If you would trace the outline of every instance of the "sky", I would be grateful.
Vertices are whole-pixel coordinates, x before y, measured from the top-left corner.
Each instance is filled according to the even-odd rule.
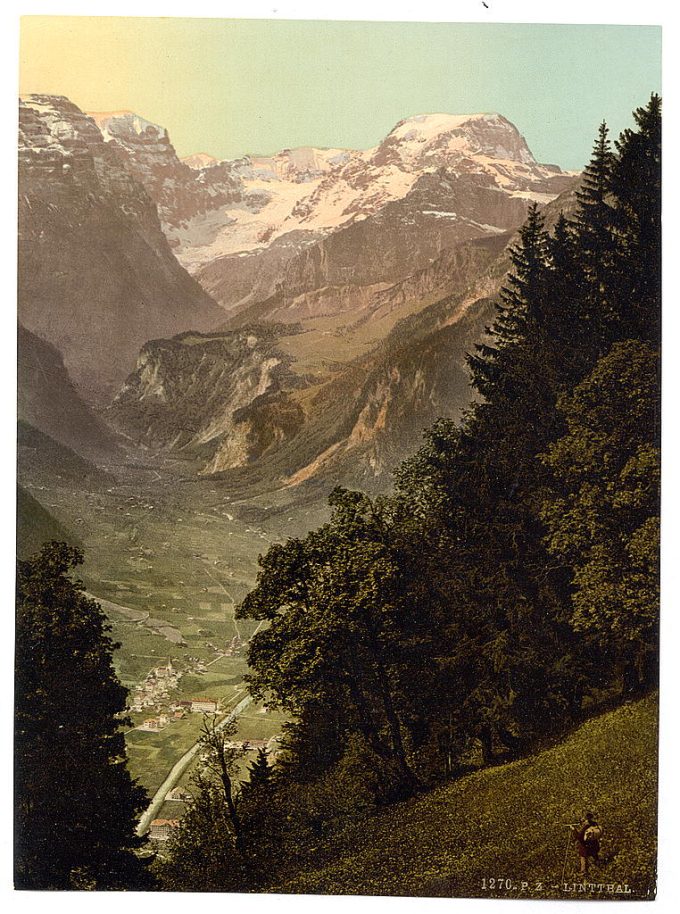
[[[498,111],[518,126],[538,160],[577,170],[587,162],[598,125],[605,118],[615,134],[631,123],[631,109],[645,103],[652,91],[660,91],[661,28],[653,26],[450,23],[415,23],[57,16],[22,17],[20,59],[20,92],[62,93],[86,111],[130,110],[166,127],[180,156],[204,151],[220,158],[269,153],[300,145],[369,148],[381,140],[400,119],[419,113],[468,113]]]

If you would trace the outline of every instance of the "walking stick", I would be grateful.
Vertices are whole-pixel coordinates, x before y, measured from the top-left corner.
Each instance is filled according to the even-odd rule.
[[[564,858],[561,883],[564,884],[565,880],[565,876],[568,856],[571,839],[571,833],[569,832],[567,836],[567,842],[565,850],[565,854]]]

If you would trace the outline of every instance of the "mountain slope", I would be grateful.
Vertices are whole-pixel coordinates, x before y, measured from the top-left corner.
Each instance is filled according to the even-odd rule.
[[[229,311],[242,309],[283,290],[286,299],[329,287],[355,287],[377,282],[393,283],[426,265],[446,247],[461,241],[517,227],[522,222],[530,199],[545,203],[566,188],[573,178],[554,165],[538,165],[517,128],[499,114],[452,115],[448,114],[419,115],[403,120],[376,146],[367,150],[301,148],[284,150],[272,156],[249,156],[219,163],[204,155],[179,161],[165,129],[129,112],[93,115],[109,145],[121,153],[158,207],[164,230],[180,261],[200,279],[202,285]]]
[[[287,329],[272,324],[216,334],[183,334],[168,340],[151,341],[142,348],[135,371],[130,375],[107,412],[110,422],[124,434],[146,447],[165,448],[207,461],[206,472],[241,465],[262,454],[267,447],[296,432],[302,422],[301,410],[291,405],[287,411],[277,410],[283,416],[278,425],[273,414],[265,432],[270,439],[267,443],[257,439],[248,421],[257,410],[265,410],[275,402],[281,405],[284,387],[290,389],[300,382],[289,369],[290,359],[277,349],[277,339]]]
[[[243,188],[239,177],[224,169],[211,173],[215,179],[207,184],[190,164],[179,159],[165,129],[129,111],[105,113],[93,113],[89,115],[100,129],[103,138],[111,148],[124,153],[121,157],[130,172],[156,204],[161,222],[173,245],[172,226],[181,224],[201,214],[229,203],[242,200]]]
[[[394,895],[459,897],[574,898],[578,859],[573,845],[567,853],[566,892],[562,880],[567,833],[564,823],[577,821],[587,809],[593,809],[604,829],[600,866],[593,868],[589,881],[601,889],[587,890],[601,899],[653,899],[655,894],[656,816],[657,700],[655,695],[588,721],[558,745],[518,761],[477,772],[419,798],[384,811],[324,841],[318,853],[307,861],[305,871],[268,888],[275,893]],[[490,877],[497,882],[489,889]]]
[[[488,303],[477,308],[472,319],[457,310],[459,297],[504,246],[496,237],[460,246],[445,258],[446,268],[439,262],[430,275],[411,278],[409,284],[380,291],[353,328],[341,331],[307,328],[289,324],[250,325],[199,338],[194,335],[150,343],[142,349],[138,364],[107,413],[115,427],[141,444],[164,447],[203,460],[202,472],[214,473],[258,463],[258,473],[294,486],[322,472],[340,480],[382,476],[411,448],[417,446],[422,429],[440,415],[458,416],[470,397],[464,354],[479,337],[491,315]],[[456,291],[446,299],[452,315],[450,326],[434,344],[424,338],[428,302],[452,287]],[[407,333],[397,332],[401,317],[420,307]]]
[[[68,542],[73,545],[79,545],[78,539],[69,532],[31,495],[22,486],[17,486],[17,558],[25,559],[39,551],[43,544],[52,540]]]
[[[57,349],[19,324],[18,331],[18,416],[19,420],[34,426],[57,441],[82,455],[91,457],[110,456],[116,452],[117,446],[113,435],[94,414],[75,389],[69,377],[60,354]]]
[[[212,301],[176,261],[163,234],[154,203],[130,171],[119,150],[105,142],[95,123],[64,97],[35,95],[22,99],[20,106],[19,157],[19,316],[26,328],[56,346],[63,355],[64,363],[78,389],[94,400],[116,389],[133,366],[139,347],[148,339],[190,328],[207,329],[220,314]]]
[[[246,219],[242,210],[225,211],[232,221],[224,224],[205,249],[197,226],[193,237],[188,230],[177,255],[191,266],[204,287],[227,309],[237,311],[256,300],[267,299],[277,289],[287,298],[332,286],[359,286],[379,282],[392,283],[425,266],[444,249],[463,240],[512,229],[522,223],[531,199],[545,204],[567,188],[574,178],[556,167],[537,164],[517,129],[499,114],[466,116],[426,115],[402,120],[378,146],[365,152],[347,151],[328,172],[317,178],[287,214],[281,204],[267,204]],[[269,195],[276,197],[277,185],[270,179]]]
[[[20,420],[17,427],[18,479],[25,486],[46,486],[50,488],[61,481],[79,488],[109,486],[115,481],[113,476],[76,452],[28,423]]]
[[[510,249],[517,236],[506,233],[473,240],[447,249],[427,267],[393,285],[376,287],[366,295],[362,307],[345,313],[341,322],[336,315],[303,316],[303,311],[285,307],[282,298],[266,303],[270,316],[301,319],[294,334],[279,325],[274,347],[277,359],[287,359],[286,370],[264,398],[253,398],[248,409],[240,411],[240,401],[227,409],[231,417],[228,431],[222,407],[210,416],[210,404],[215,402],[216,386],[201,381],[197,349],[192,362],[184,358],[179,385],[191,390],[205,427],[222,427],[222,446],[216,434],[207,448],[205,437],[182,438],[182,449],[202,460],[203,473],[252,468],[257,478],[291,487],[312,484],[360,484],[371,491],[387,486],[391,469],[419,446],[423,430],[440,416],[458,419],[471,400],[466,356],[483,337],[495,314],[493,302],[510,266]],[[116,426],[137,440],[144,440],[143,424],[149,421],[150,407],[165,415],[161,422],[176,430],[181,424],[174,400],[153,397],[151,374],[138,370],[113,410],[123,409]],[[575,197],[569,190],[543,208],[547,227],[553,226],[560,212],[572,213]],[[259,312],[255,306],[245,314],[257,319]],[[173,448],[172,436],[165,436],[165,445]],[[158,370],[168,374],[170,363]],[[164,348],[156,346],[162,361]]]

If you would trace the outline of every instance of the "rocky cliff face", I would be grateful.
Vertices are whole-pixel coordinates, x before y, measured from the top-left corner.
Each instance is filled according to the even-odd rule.
[[[172,228],[185,224],[197,216],[242,199],[245,190],[238,174],[226,168],[211,168],[209,174],[197,173],[196,167],[179,159],[171,143],[166,129],[130,112],[94,113],[90,115],[101,131],[103,138],[111,148],[119,152],[129,171],[144,188],[157,206],[160,219],[172,247],[177,243]],[[219,164],[214,159],[210,164]]]
[[[234,393],[239,385],[220,384],[222,400],[217,410],[210,405],[211,392],[218,386],[210,372],[201,380],[194,358],[182,384],[195,384],[195,401],[208,404],[200,427],[213,429],[220,416],[220,441],[204,456],[203,473],[230,471],[257,461],[257,478],[293,488],[310,485],[357,484],[377,491],[389,484],[389,472],[420,444],[423,430],[440,416],[458,419],[471,401],[466,355],[482,340],[495,315],[494,299],[510,266],[509,249],[518,237],[510,232],[477,238],[444,250],[432,263],[395,284],[371,290],[356,323],[331,334],[330,352],[338,351],[330,367],[312,378],[304,372],[306,354],[320,345],[324,334],[307,343],[311,333],[302,323],[296,334],[280,325],[265,358],[290,359],[275,381],[259,396],[259,367],[248,386],[248,405]],[[159,376],[156,369],[148,372],[144,389],[131,384],[125,397],[130,416],[148,414],[147,402]],[[340,351],[354,332],[369,335],[373,323],[383,329],[365,354],[342,362]],[[545,208],[546,225],[552,226],[559,212],[571,213],[575,196],[569,191]],[[231,372],[251,371],[251,355],[235,349]],[[242,339],[246,328],[225,333],[225,339]],[[171,448],[186,446],[167,437]],[[127,419],[125,429],[133,430],[134,419]],[[200,439],[193,430],[191,449]],[[280,308],[279,315],[292,313],[291,309]],[[254,362],[262,366],[265,351]]]
[[[28,328],[61,347],[66,367],[79,386],[119,390],[106,415],[117,431],[144,447],[184,456],[201,474],[227,473],[257,463],[258,477],[296,488],[316,479],[381,487],[395,464],[418,445],[422,430],[439,416],[458,417],[470,399],[465,355],[483,335],[493,316],[492,300],[508,267],[507,245],[533,199],[546,205],[576,180],[555,167],[537,164],[519,132],[500,115],[430,115],[402,120],[380,144],[369,151],[302,149],[217,163],[201,155],[190,163],[180,161],[164,129],[128,112],[87,117],[65,99],[33,97],[24,101],[21,117],[21,314]],[[220,311],[174,259],[170,245],[228,312]]]
[[[135,373],[128,380],[108,413],[114,426],[137,441],[198,459],[201,473],[218,473],[257,463],[259,474],[275,483],[294,487],[316,479],[346,483],[353,481],[380,487],[385,484],[389,470],[419,442],[422,430],[439,415],[458,416],[470,400],[465,354],[483,334],[492,312],[488,300],[469,302],[460,296],[504,249],[507,237],[474,241],[447,252],[433,266],[402,283],[377,292],[363,319],[380,323],[430,294],[437,303],[403,320],[365,356],[319,378],[309,378],[291,352],[304,352],[306,333],[285,324],[242,328],[203,338],[193,336],[150,343],[142,350]],[[454,292],[442,301],[438,296],[445,290]]]
[[[252,305],[261,319],[270,317],[260,304],[278,294],[288,302],[297,296],[327,288],[396,282],[429,264],[445,248],[464,240],[516,228],[523,220],[530,201],[548,202],[573,180],[556,166],[537,164],[519,131],[501,115],[420,115],[402,120],[377,147],[366,150],[292,148],[268,157],[251,156],[217,163],[204,154],[179,162],[165,130],[125,111],[116,115],[95,115],[107,139],[131,159],[133,171],[159,206],[164,230],[179,259],[229,312],[245,314],[236,321],[252,319]]]
[[[172,450],[198,462],[199,469],[209,473],[244,465],[296,432],[300,423],[300,412],[284,397],[284,388],[294,387],[297,381],[288,368],[288,360],[276,347],[281,328],[271,326],[210,335],[184,334],[171,339],[151,341],[142,348],[134,372],[130,375],[107,412],[110,422],[125,435],[149,448]]]
[[[32,95],[21,100],[19,131],[19,317],[27,329],[55,345],[63,355],[65,365],[76,386],[91,399],[102,399],[118,387],[133,365],[141,343],[150,338],[171,334],[190,327],[207,328],[220,316],[214,303],[177,262],[162,231],[154,203],[137,180],[119,150],[105,141],[95,122],[64,97]]]

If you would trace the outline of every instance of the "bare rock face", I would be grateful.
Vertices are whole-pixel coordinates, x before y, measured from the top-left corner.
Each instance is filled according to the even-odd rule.
[[[155,205],[133,174],[117,148],[105,142],[95,122],[64,97],[34,95],[21,99],[19,128],[19,316],[26,328],[56,346],[62,354],[66,368],[79,390],[93,400],[104,400],[120,385],[133,366],[141,344],[148,339],[173,334],[188,327],[207,328],[215,323],[220,313],[208,296],[177,262],[161,229]]]
[[[299,382],[288,369],[288,360],[276,347],[281,328],[270,326],[206,335],[187,333],[169,339],[148,342],[141,350],[136,367],[121,389],[107,412],[111,425],[147,448],[170,449],[197,462],[204,472],[210,473],[245,465],[296,432],[301,423],[301,412],[283,392],[285,387],[292,388]]]
[[[241,200],[244,188],[237,174],[232,174],[230,169],[210,170],[210,181],[188,163],[179,159],[171,143],[166,129],[130,112],[108,113],[94,113],[90,115],[101,131],[104,139],[112,149],[119,150],[130,171],[156,204],[163,228],[173,247],[176,242],[173,236],[173,227],[187,222],[199,214],[203,214],[228,203]],[[217,165],[217,159],[210,162]]]
[[[438,303],[396,326],[386,339],[363,358],[352,360],[342,370],[328,374],[320,385],[303,375],[288,351],[291,340],[304,342],[306,334],[299,325],[267,323],[199,337],[195,333],[149,343],[142,349],[135,372],[130,376],[107,413],[113,427],[139,443],[196,459],[204,475],[244,468],[257,461],[258,474],[292,488],[317,479],[379,487],[402,456],[417,446],[423,429],[440,415],[457,416],[468,404],[470,395],[465,354],[483,334],[492,310],[487,300],[469,309],[463,293],[504,250],[508,235],[465,243],[445,253],[426,270],[369,296],[363,319],[381,324],[406,304],[430,296]]]
[[[396,282],[427,265],[445,249],[463,241],[516,228],[525,218],[530,202],[548,203],[575,181],[556,166],[537,164],[520,133],[503,116],[492,114],[467,116],[425,115],[402,120],[375,149],[326,158],[334,166],[316,177],[310,171],[308,192],[290,208],[266,203],[254,217],[228,210],[233,222],[220,228],[202,250],[198,223],[188,228],[178,250],[202,284],[231,314],[250,319],[252,305],[278,293],[286,303],[300,295],[329,287]],[[253,221],[263,229],[259,237],[248,233]]]

